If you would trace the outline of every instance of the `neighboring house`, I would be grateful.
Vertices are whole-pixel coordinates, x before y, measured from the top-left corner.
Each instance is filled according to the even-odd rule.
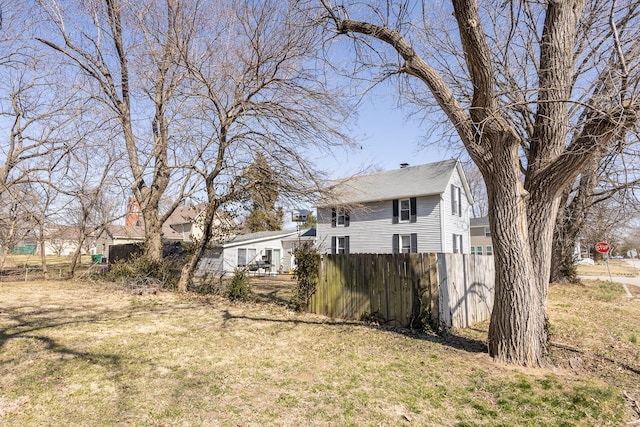
[[[192,242],[200,239],[203,235],[203,220],[202,216],[205,206],[201,204],[196,206],[184,206],[176,208],[165,222],[162,228],[163,238],[167,240]],[[225,212],[217,212],[214,219],[212,235],[211,240],[215,242],[221,242],[232,237],[235,229],[235,224],[231,217]]]
[[[265,273],[288,273],[293,267],[293,249],[299,242],[315,240],[315,229],[300,230],[300,236],[296,230],[265,231],[236,236],[230,241],[221,246],[207,251],[198,266],[196,275],[213,274],[218,275],[231,274],[237,269],[246,268],[250,271],[257,271]]]
[[[470,250],[471,254],[486,255],[493,255],[493,248],[491,236],[491,231],[489,225],[489,220],[487,216],[479,218],[472,218],[470,221],[470,230],[471,246]]]
[[[79,227],[53,224],[48,224],[44,230],[44,255],[68,256],[74,253],[78,246],[79,234]],[[85,251],[81,251],[83,254]]]
[[[469,226],[469,211],[473,199],[460,162],[455,159],[411,167],[404,163],[399,169],[355,177],[333,184],[330,197],[317,205],[317,236],[319,251],[323,253],[390,253],[411,252],[470,253]]]
[[[144,227],[136,226],[108,225],[103,230],[96,238],[95,248],[96,254],[101,254],[108,259],[109,257],[109,246],[133,243],[140,243],[144,242],[145,236],[145,232]]]

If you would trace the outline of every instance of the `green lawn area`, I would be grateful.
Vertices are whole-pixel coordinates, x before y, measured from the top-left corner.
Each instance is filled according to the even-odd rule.
[[[359,322],[345,322],[291,311],[281,304],[261,302],[231,303],[218,297],[165,292],[141,293],[101,283],[52,281],[0,283],[0,425],[165,426],[298,426],[609,426],[623,425],[636,417],[623,392],[640,399],[640,302],[625,299],[622,287],[597,281],[583,286],[551,286],[549,303],[552,365],[538,370],[495,364],[485,352],[486,324],[445,337],[390,330]]]

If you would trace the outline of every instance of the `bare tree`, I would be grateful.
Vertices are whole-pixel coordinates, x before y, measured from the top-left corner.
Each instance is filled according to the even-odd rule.
[[[553,232],[561,194],[599,153],[638,122],[638,75],[639,41],[634,30],[638,25],[638,4],[579,0],[546,3],[510,2],[480,6],[476,0],[453,0],[451,10],[457,34],[439,31],[433,23],[439,19],[447,20],[448,13],[430,17],[428,3],[386,2],[383,7],[365,6],[357,8],[350,4],[333,5],[327,0],[320,0],[332,33],[351,36],[359,50],[383,54],[386,45],[397,55],[395,60],[384,62],[389,75],[402,74],[411,77],[405,84],[421,83],[435,106],[443,112],[482,174],[486,183],[496,266],[495,302],[488,335],[489,354],[498,361],[531,366],[546,364],[547,343],[546,312]],[[383,45],[373,44],[370,40],[379,40]]]
[[[638,143],[637,135],[615,142],[603,156],[596,156],[581,174],[572,187],[566,189],[562,195],[554,233],[553,253],[550,282],[577,281],[574,250],[576,242],[588,234],[590,219],[592,215],[597,219],[599,215],[601,220],[596,222],[603,223],[602,211],[608,210],[607,217],[619,225],[625,224],[632,213],[638,211],[639,202],[637,192],[640,185],[640,171],[636,163]],[[605,233],[598,232],[601,240]]]
[[[486,187],[482,175],[478,169],[472,162],[463,164],[463,167],[468,184],[474,200],[474,204],[472,207],[472,218],[480,218],[488,216],[488,205]]]
[[[49,160],[53,155],[59,162],[72,146],[66,135],[66,129],[78,114],[75,91],[65,91],[61,85],[57,84],[58,78],[55,67],[51,67],[50,58],[34,49],[29,38],[32,24],[24,19],[25,5],[19,3],[4,4],[3,15],[7,20],[0,36],[0,67],[3,77],[0,81],[0,119],[3,125],[0,129],[0,201],[9,204],[23,191],[39,172],[47,170]],[[14,186],[19,186],[15,191],[11,190]]]
[[[30,199],[27,185],[19,184],[12,186],[12,191],[9,198],[5,193],[5,198],[2,204],[0,204],[0,247],[1,251],[0,260],[0,269],[3,269],[6,261],[6,256],[22,241],[28,237],[33,237],[34,224],[33,217],[33,213],[29,208],[29,204],[24,202]]]
[[[99,208],[109,199],[109,194],[123,170],[119,161],[122,156],[118,147],[107,147],[99,142],[106,137],[98,128],[95,133],[87,133],[87,129],[91,129],[91,123],[83,125],[82,146],[78,146],[70,155],[69,166],[67,173],[56,185],[61,193],[65,194],[70,199],[66,210],[67,214],[67,222],[76,231],[75,235],[74,250],[71,256],[68,276],[73,277],[86,241],[118,217],[117,213],[113,211],[106,217],[102,216],[104,212]],[[96,157],[96,151],[101,154]]]
[[[283,197],[309,196],[321,176],[303,156],[309,148],[350,144],[341,129],[348,112],[348,104],[319,77],[314,57],[319,47],[319,27],[303,25],[305,17],[294,8],[296,2],[271,0],[246,5],[219,3],[204,5],[191,13],[200,18],[195,38],[182,46],[182,59],[190,75],[196,97],[192,97],[194,115],[189,139],[193,159],[189,166],[200,178],[207,202],[203,218],[204,238],[196,243],[194,254],[182,271],[179,288],[184,291],[210,239],[214,217],[219,209],[246,199],[250,189],[261,186],[249,167],[261,156],[272,172],[273,183]]]
[[[109,119],[117,125],[126,150],[132,177],[132,190],[140,205],[145,220],[146,254],[151,259],[159,262],[162,258],[162,224],[179,203],[179,199],[161,215],[159,208],[160,202],[170,183],[172,167],[169,155],[171,142],[170,126],[177,113],[175,94],[185,76],[177,66],[177,38],[183,32],[188,33],[187,23],[191,17],[185,15],[182,2],[177,0],[162,1],[90,0],[82,3],[61,1],[42,1],[37,1],[46,12],[58,36],[47,35],[37,39],[63,56],[87,79],[83,83],[89,87],[88,100],[98,99]]]

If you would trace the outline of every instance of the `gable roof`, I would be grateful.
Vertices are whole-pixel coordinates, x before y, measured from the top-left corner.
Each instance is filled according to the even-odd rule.
[[[44,238],[50,240],[54,239],[74,241],[79,239],[80,233],[80,228],[76,226],[71,226],[55,224],[47,224],[44,230]]]
[[[460,162],[455,159],[380,172],[371,174],[358,176],[341,181],[333,182],[331,186],[336,193],[326,199],[319,202],[318,206],[324,206],[370,202],[441,194],[447,191],[448,184],[453,173],[457,169],[462,179],[467,198],[472,202],[471,194],[463,171]]]
[[[108,225],[103,229],[107,232],[112,239],[120,238],[121,239],[129,239],[144,240],[145,235],[145,231],[144,227],[136,226],[109,225]]]
[[[241,235],[237,235],[234,239],[222,245],[226,248],[239,245],[251,242],[256,242],[268,240],[282,239],[288,237],[292,235],[297,234],[297,230],[280,230],[276,231],[264,231]]]

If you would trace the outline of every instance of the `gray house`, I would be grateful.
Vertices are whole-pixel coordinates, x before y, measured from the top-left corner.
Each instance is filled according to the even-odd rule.
[[[294,267],[293,251],[295,246],[304,241],[315,242],[315,229],[297,230],[265,231],[236,236],[228,242],[216,248],[208,250],[199,263],[196,275],[212,274],[221,275],[233,274],[236,269],[246,269],[260,273],[276,274],[281,273],[289,273]]]
[[[321,253],[391,253],[410,252],[470,253],[469,210],[474,201],[459,160],[448,160],[439,162],[410,167],[404,163],[399,169],[360,176],[334,183],[331,187],[330,195],[317,204],[317,244]]]

